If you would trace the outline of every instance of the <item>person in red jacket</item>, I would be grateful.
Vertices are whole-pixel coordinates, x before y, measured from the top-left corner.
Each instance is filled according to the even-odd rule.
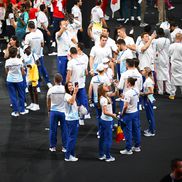
[[[52,46],[55,47],[55,33],[58,31],[59,31],[59,25],[60,21],[64,20],[65,14],[64,15],[64,10],[66,7],[67,0],[52,0],[53,10],[53,24],[54,30],[53,37],[53,41],[54,45],[53,43]]]

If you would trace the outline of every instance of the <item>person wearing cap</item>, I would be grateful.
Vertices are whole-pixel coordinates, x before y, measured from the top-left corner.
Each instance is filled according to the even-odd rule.
[[[126,59],[131,59],[133,58],[133,54],[131,50],[127,48],[125,41],[122,39],[118,39],[116,43],[118,48],[118,53],[119,51],[116,62],[117,67],[118,79],[120,79],[122,72],[123,74],[126,70]]]
[[[97,70],[96,68],[98,74],[92,77],[89,87],[89,103],[92,104],[93,102],[96,110],[96,114],[98,122],[99,123],[100,118],[101,114],[101,110],[98,107],[98,86],[102,83],[110,83],[110,81],[108,77],[106,75],[104,71],[105,68],[104,67],[103,63],[101,63],[97,66]],[[99,132],[98,135],[99,137]]]
[[[24,48],[24,54],[22,58],[24,63],[25,68],[27,68],[26,81],[26,86],[28,86],[28,90],[30,95],[31,101],[31,103],[28,107],[27,105],[27,109],[29,109],[33,111],[37,111],[40,110],[39,104],[38,101],[38,97],[37,88],[39,77],[39,73],[37,65],[38,60],[39,60],[38,56],[34,53],[31,52],[31,47],[27,45],[25,45]]]
[[[78,84],[79,89],[77,95],[77,102],[78,106],[84,105],[83,106],[88,109],[88,102],[87,95],[85,87],[85,81],[86,69],[85,62],[78,56],[78,52],[76,48],[74,47],[73,46],[70,50],[70,59],[67,66],[67,75],[66,80],[67,82],[71,81],[74,85]],[[80,125],[84,125],[84,116],[82,116],[79,121]]]
[[[110,150],[112,143],[112,134],[113,122],[113,118],[116,118],[116,114],[113,113],[112,107],[112,103],[111,99],[108,95],[108,93],[110,90],[109,85],[106,83],[102,83],[104,84],[99,85],[98,90],[98,103],[99,107],[101,110],[101,116],[99,122],[100,129],[99,132],[100,137],[99,142],[99,160],[105,160],[106,162],[110,162],[115,161],[115,158],[111,156],[110,151]]]
[[[97,70],[96,72],[97,67],[101,62],[102,64],[102,60],[105,58],[107,58],[111,59],[112,57],[112,53],[110,48],[106,46],[106,45],[108,38],[107,36],[103,35],[101,35],[100,38],[100,42],[99,44],[94,46],[95,47],[92,47],[90,54],[90,63],[89,61],[90,67],[90,73],[93,77],[96,73],[97,75]]]

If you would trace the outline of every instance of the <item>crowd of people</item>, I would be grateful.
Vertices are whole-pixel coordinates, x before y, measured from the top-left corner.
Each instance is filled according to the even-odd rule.
[[[124,134],[126,145],[125,149],[119,152],[124,155],[130,155],[141,150],[140,110],[145,109],[146,117],[149,127],[144,132],[144,136],[153,138],[156,134],[156,130],[154,112],[154,92],[160,95],[169,94],[169,99],[174,100],[178,85],[182,91],[182,31],[175,22],[160,22],[160,26],[155,32],[151,33],[151,25],[146,25],[142,34],[135,41],[132,35],[127,35],[126,26],[120,25],[117,29],[117,35],[115,40],[110,37],[110,31],[102,9],[103,5],[103,0],[98,0],[91,11],[91,20],[87,30],[89,38],[93,41],[94,45],[91,49],[89,56],[84,53],[84,44],[80,41],[83,40],[82,14],[81,10],[82,0],[76,0],[70,15],[65,12],[66,1],[62,0],[42,1],[36,1],[4,2],[3,6],[6,8],[5,19],[8,42],[7,47],[4,51],[7,89],[9,94],[13,112],[11,113],[12,117],[28,114],[29,110],[34,111],[40,110],[39,101],[40,84],[42,79],[44,79],[49,89],[47,93],[47,106],[50,119],[50,146],[49,150],[52,152],[56,151],[57,135],[57,128],[59,122],[62,132],[62,151],[65,152],[65,161],[77,161],[75,153],[75,148],[78,132],[79,125],[84,125],[85,118],[91,118],[90,111],[90,107],[94,107],[97,116],[98,128],[97,136],[99,139],[99,159],[108,162],[114,161],[116,159],[110,155],[110,150],[112,143],[112,135],[115,124],[121,127]],[[44,64],[44,51],[45,45],[49,51],[50,55],[57,55],[57,72],[54,77],[54,84],[52,85],[48,73]],[[31,101],[30,105],[26,106],[26,93],[29,93]],[[92,76],[87,93],[86,83],[88,76]],[[53,46],[57,46],[57,52],[51,53],[51,41]],[[50,31],[49,25],[53,25],[53,32]],[[119,110],[116,106],[119,102]]]

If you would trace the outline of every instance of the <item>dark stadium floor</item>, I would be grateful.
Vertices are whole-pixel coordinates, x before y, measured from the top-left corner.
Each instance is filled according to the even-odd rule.
[[[168,100],[167,97],[157,97],[155,114],[157,129],[155,137],[151,138],[142,137],[142,151],[129,156],[123,156],[118,152],[124,148],[124,142],[117,144],[113,138],[113,143],[111,153],[116,158],[115,162],[109,163],[98,161],[98,140],[96,136],[97,127],[96,126],[95,112],[91,108],[92,119],[86,121],[85,126],[80,126],[78,139],[76,147],[76,151],[79,161],[75,163],[64,162],[64,154],[60,151],[61,147],[60,129],[58,133],[58,150],[55,154],[48,151],[49,144],[48,135],[49,120],[45,103],[46,99],[46,94],[47,88],[43,85],[40,97],[40,111],[36,112],[30,112],[30,114],[16,118],[10,117],[11,109],[9,106],[9,98],[5,84],[4,64],[1,62],[0,69],[0,182],[75,182],[117,182],[121,181],[128,182],[156,182],[170,171],[170,160],[177,157],[182,157],[182,95],[178,92],[177,98],[173,101]],[[45,64],[49,72],[51,79],[56,71],[56,57],[49,57],[45,56]],[[181,14],[182,2],[178,0],[174,4],[176,8],[174,16],[182,18]],[[141,124],[142,130],[147,128],[147,124],[145,115],[145,111],[141,111]],[[114,21],[110,22],[112,27],[118,24]],[[140,27],[134,26],[137,32],[141,31]],[[153,25],[155,20],[149,19]]]

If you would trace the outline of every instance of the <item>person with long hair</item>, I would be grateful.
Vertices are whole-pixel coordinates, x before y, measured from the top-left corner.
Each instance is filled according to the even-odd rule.
[[[145,67],[143,71],[142,72],[143,76],[145,77],[145,81],[143,85],[144,88],[144,92],[140,94],[144,97],[144,106],[146,113],[147,119],[149,124],[149,128],[146,130],[144,130],[144,136],[148,137],[153,136],[155,136],[155,121],[153,107],[153,103],[155,100],[153,96],[154,90],[154,83],[152,74],[152,70],[148,67]]]
[[[115,158],[111,156],[110,151],[110,150],[112,143],[112,134],[113,122],[113,118],[116,118],[116,114],[113,113],[112,108],[112,103],[111,99],[108,95],[107,93],[109,92],[109,85],[108,83],[104,83],[100,85],[99,84],[98,93],[99,101],[99,105],[102,111],[102,113],[99,121],[100,123],[100,129],[99,150],[99,160],[105,160],[106,162],[110,162],[115,161]]]
[[[121,126],[123,130],[126,142],[126,146],[125,149],[120,151],[121,154],[129,155],[133,154],[133,151],[138,152],[142,151],[140,147],[141,143],[140,124],[139,113],[138,109],[139,95],[139,90],[135,87],[135,83],[137,80],[136,78],[128,77],[126,83],[127,90],[124,95],[124,104],[123,109],[121,113],[121,117],[123,121],[121,122]],[[133,139],[135,144],[132,148],[132,143]]]
[[[25,99],[23,77],[22,75],[24,74],[23,63],[21,59],[17,58],[17,48],[13,47],[10,47],[9,50],[9,59],[7,59],[5,64],[5,68],[7,75],[6,82],[7,80],[7,86],[10,98],[12,104],[13,112],[10,114],[13,115],[11,116],[18,117],[20,112],[21,115],[27,114],[29,111],[25,109],[25,105],[24,103]]]
[[[76,98],[78,91],[79,88],[77,84],[74,85],[74,87],[72,82],[67,82],[65,85],[65,90],[66,92],[64,100],[65,100],[65,116],[68,132],[68,138],[66,150],[65,157],[65,161],[70,161],[74,162],[78,161],[78,158],[75,157],[75,147],[77,139],[78,130],[79,126],[79,118],[78,107],[76,102]]]

